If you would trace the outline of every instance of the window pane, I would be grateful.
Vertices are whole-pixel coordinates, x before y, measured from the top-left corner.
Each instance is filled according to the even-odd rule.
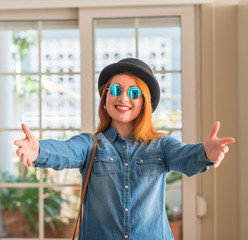
[[[3,231],[0,232],[0,237],[19,238],[25,238],[38,237],[38,189],[32,188],[0,188],[0,200],[1,212],[3,221],[0,224],[2,223]]]
[[[167,190],[167,198],[166,196],[167,202],[167,212],[169,220],[176,220],[180,219],[181,221],[182,217],[181,215],[182,213],[182,193],[181,188],[170,188],[168,189]],[[181,183],[178,184],[181,185]]]
[[[166,129],[168,130],[162,129],[163,130],[158,129],[159,132],[165,133],[165,134],[177,139],[177,140],[182,141],[182,130],[174,130]]]
[[[73,184],[80,184],[82,179],[79,169],[65,169],[61,171],[57,171],[50,168],[43,170],[44,182],[48,183]],[[63,141],[70,139],[73,136],[80,134],[78,131],[44,131],[42,135],[43,139],[54,139],[58,140]]]
[[[2,131],[4,132],[0,132],[0,182],[20,183],[27,182],[35,182],[35,183],[39,182],[39,169],[33,168],[28,167],[21,164],[21,158],[17,156],[16,151],[17,147],[13,144],[15,139],[24,139],[25,135],[21,132]],[[39,132],[35,131],[32,131],[33,135],[38,139],[39,139]]]
[[[44,29],[46,30],[42,30],[41,57],[41,62],[42,66],[41,68],[42,72],[54,72],[52,73],[61,72],[80,72],[80,50],[79,31],[77,28],[77,22],[71,22],[70,24],[66,24],[63,22],[46,22],[42,24]]]
[[[118,61],[123,58],[128,57],[135,57],[135,36],[134,19],[109,19],[105,20],[94,20],[95,28],[95,70],[100,71],[107,65]]]
[[[180,17],[165,17],[163,18],[141,18],[139,24],[139,37],[138,35],[139,43],[139,57],[147,63],[154,71],[169,70],[181,70],[181,46]]]
[[[81,96],[81,92],[80,75],[61,75],[63,76],[55,75],[49,76],[43,76],[42,79],[42,128],[80,128],[81,122],[81,102],[80,104]]]
[[[80,187],[67,187],[61,188],[58,187],[54,188],[44,188],[44,196],[45,230],[45,238],[71,238],[72,236],[78,212],[80,201]]]
[[[20,76],[0,76],[0,92],[1,90],[0,99],[0,111],[5,114],[1,114],[0,123],[0,128],[16,128],[20,127],[21,123],[26,123],[29,127],[33,128],[37,128],[39,125],[39,89],[38,76],[31,75],[25,76]]]
[[[155,76],[158,80],[160,85],[161,93],[160,101],[158,106],[156,110],[153,115],[153,121],[156,128],[182,128],[182,114],[181,91],[181,74],[177,73],[173,74],[155,74]]]
[[[171,188],[167,189],[167,199],[166,197],[167,203],[166,207],[167,211],[167,214],[170,226],[175,239],[176,240],[181,240],[182,238],[182,190],[181,188],[177,188],[173,189],[174,188]]]
[[[23,72],[26,73],[38,72],[38,39],[37,22],[0,22],[0,50],[1,54],[0,59],[0,72],[8,73],[12,72],[19,73]]]

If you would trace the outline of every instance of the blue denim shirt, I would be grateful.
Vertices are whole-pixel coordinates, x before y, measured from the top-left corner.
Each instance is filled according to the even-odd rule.
[[[84,203],[84,207],[83,220],[80,231],[79,239],[84,240],[123,240],[127,239],[138,240],[170,240],[174,239],[168,223],[165,206],[166,194],[166,175],[170,170],[181,172],[189,176],[206,171],[214,164],[206,158],[204,151],[203,144],[185,144],[169,136],[164,136],[153,140],[148,144],[138,141],[134,142],[129,137],[125,140],[115,131],[110,127],[105,132],[97,134],[98,144],[96,154],[93,163],[91,175],[89,181]],[[94,143],[94,137],[90,134],[80,134],[67,141],[45,140],[40,141],[40,153],[38,159],[34,162],[34,166],[44,168],[53,168],[57,170],[61,170],[65,168],[79,168],[84,178],[85,178],[93,149]]]

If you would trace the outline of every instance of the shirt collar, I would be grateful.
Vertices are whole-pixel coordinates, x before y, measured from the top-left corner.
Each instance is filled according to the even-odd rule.
[[[117,133],[111,126],[107,128],[103,133],[105,136],[109,141],[109,142],[113,143],[118,135],[118,131]]]
[[[125,141],[121,136],[119,132],[115,131],[110,125],[103,133],[105,137],[109,140],[110,143],[112,143],[117,139],[115,138],[119,138],[119,140],[124,141]],[[126,140],[128,141],[132,141],[131,135],[133,134],[129,133]]]

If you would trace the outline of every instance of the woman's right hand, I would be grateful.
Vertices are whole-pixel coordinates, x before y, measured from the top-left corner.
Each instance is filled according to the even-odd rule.
[[[36,160],[39,154],[39,142],[31,132],[29,128],[24,124],[22,124],[22,129],[24,133],[26,136],[26,138],[22,140],[15,140],[14,143],[18,147],[17,152],[16,150],[17,155],[21,157],[21,160],[24,165],[27,163],[28,166],[32,167],[33,165],[32,163]]]

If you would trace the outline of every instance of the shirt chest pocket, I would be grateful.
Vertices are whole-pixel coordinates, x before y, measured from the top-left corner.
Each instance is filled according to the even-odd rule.
[[[94,158],[93,164],[92,167],[92,171],[95,175],[102,176],[103,176],[116,173],[117,169],[117,156],[115,155],[110,154],[106,153],[97,152]]]
[[[138,170],[138,174],[142,176],[157,176],[165,172],[165,165],[164,158],[162,154],[163,153],[148,153],[150,154],[142,155],[136,158],[136,162]]]

